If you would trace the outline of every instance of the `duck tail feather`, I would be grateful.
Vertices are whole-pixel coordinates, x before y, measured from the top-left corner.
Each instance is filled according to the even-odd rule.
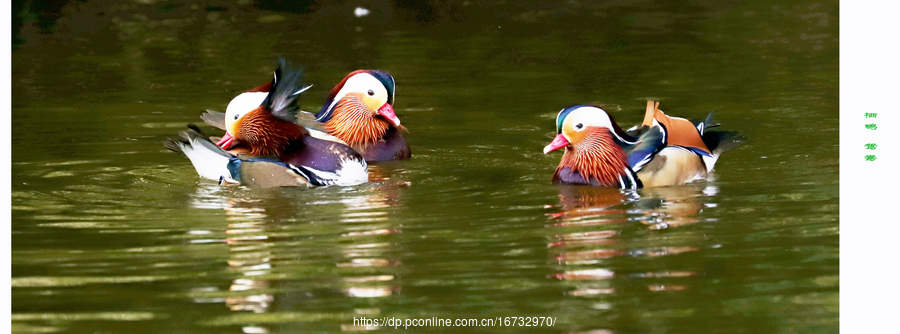
[[[229,162],[234,156],[211,141],[199,128],[192,124],[189,124],[187,129],[178,133],[178,138],[169,138],[163,142],[164,146],[171,150],[184,153],[188,157],[200,176],[211,180],[220,181],[221,179],[232,180],[232,176],[227,167]]]
[[[721,124],[714,120],[714,113],[710,112],[704,121],[700,122],[694,122],[695,127],[696,127],[702,136],[708,129],[720,126]]]
[[[706,145],[714,155],[718,155],[727,150],[737,146],[747,141],[747,137],[744,136],[735,131],[710,131],[705,133],[702,138]]]

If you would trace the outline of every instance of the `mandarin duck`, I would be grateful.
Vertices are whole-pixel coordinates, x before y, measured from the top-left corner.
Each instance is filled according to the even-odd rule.
[[[393,109],[395,90],[395,82],[393,77],[385,72],[377,70],[358,70],[348,74],[341,82],[332,89],[321,109],[315,116],[318,121],[324,123],[329,133],[343,140],[363,155],[367,161],[375,162],[408,159],[411,155],[410,148],[401,130],[407,130],[401,124]]]
[[[317,138],[312,131],[297,123],[303,123],[298,114],[297,100],[302,92],[309,88],[302,85],[303,71],[293,70],[282,58],[273,80],[269,85],[269,90],[254,109],[238,108],[227,110],[223,126],[227,129],[229,136],[220,141],[222,147],[214,143],[194,126],[180,133],[178,139],[169,139],[164,144],[173,151],[183,152],[191,161],[200,176],[217,181],[221,184],[236,183],[259,187],[284,186],[304,186],[353,185],[368,182],[367,164],[360,154],[350,147],[338,141]],[[248,98],[243,103],[253,102]]]
[[[560,184],[582,184],[598,186],[626,188],[656,187],[682,184],[706,177],[722,152],[743,142],[745,138],[733,132],[715,132],[706,130],[719,124],[713,124],[711,112],[705,121],[696,123],[681,118],[668,116],[658,109],[658,102],[648,101],[645,117],[640,126],[624,132],[608,113],[599,107],[588,105],[574,105],[561,110],[556,119],[557,137],[543,149],[544,154],[565,147],[565,152],[553,176],[553,182]]]
[[[406,129],[401,124],[393,109],[392,104],[394,100],[395,82],[392,76],[385,72],[377,70],[357,70],[347,75],[337,86],[332,89],[319,112],[315,114],[299,113],[302,118],[314,117],[322,125],[317,127],[305,124],[312,129],[313,136],[328,140],[336,140],[347,144],[355,149],[369,162],[387,161],[408,159],[411,155],[409,146],[401,131]],[[224,125],[225,114],[232,110],[237,111],[254,109],[264,97],[263,93],[272,87],[267,84],[255,88],[239,95],[230,102],[224,113],[208,110],[201,118],[209,124],[228,131]],[[225,146],[232,135],[227,133],[218,144]]]

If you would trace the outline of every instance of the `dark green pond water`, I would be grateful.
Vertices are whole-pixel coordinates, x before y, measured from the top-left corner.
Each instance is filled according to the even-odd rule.
[[[254,5],[247,1],[144,1],[60,1],[57,7],[16,2],[12,59],[12,328],[15,333],[288,333],[396,329],[359,326],[353,319],[504,319],[508,317],[551,317],[553,326],[411,327],[403,332],[621,333],[837,333],[839,296],[838,5],[836,1],[613,1],[521,2],[513,1],[385,1]],[[318,110],[328,91],[348,72],[364,67],[389,71],[397,80],[396,112],[409,130],[412,160],[370,166],[371,183],[345,188],[262,190],[220,186],[199,179],[188,160],[160,145],[208,108],[223,110],[233,95],[266,82],[279,55],[305,66],[312,88],[301,103],[305,110]],[[750,140],[722,156],[710,181],[634,192],[553,185],[549,180],[562,154],[541,154],[555,133],[554,118],[561,107],[584,103],[602,104],[625,126],[641,122],[646,99],[656,99],[667,114],[700,120],[713,110],[725,129],[739,131]],[[368,17],[353,16],[357,4],[370,9]]]

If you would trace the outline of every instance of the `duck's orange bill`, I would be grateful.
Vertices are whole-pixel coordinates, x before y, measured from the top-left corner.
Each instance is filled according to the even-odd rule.
[[[226,150],[231,148],[234,144],[234,139],[231,135],[226,132],[225,135],[215,144]]]
[[[391,121],[395,126],[400,126],[400,120],[396,115],[391,105],[386,102],[382,107],[377,110],[377,113]]]
[[[543,153],[546,154],[550,152],[567,146],[570,144],[563,134],[560,134],[555,137],[553,141],[543,149]]]

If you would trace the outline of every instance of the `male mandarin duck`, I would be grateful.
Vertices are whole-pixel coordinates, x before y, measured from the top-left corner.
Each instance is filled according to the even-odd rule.
[[[321,109],[315,116],[318,121],[324,123],[329,133],[343,140],[363,155],[370,162],[408,159],[411,155],[410,147],[400,130],[407,130],[401,124],[393,109],[395,90],[395,82],[393,77],[385,72],[377,70],[358,70],[350,73],[331,91]]]
[[[224,125],[229,135],[221,141],[221,148],[194,127],[180,133],[178,139],[170,139],[164,143],[171,150],[183,152],[190,159],[200,176],[224,183],[239,183],[251,186],[306,186],[353,185],[368,182],[367,164],[359,153],[341,142],[318,138],[312,135],[310,130],[299,124],[297,101],[300,94],[308,88],[302,85],[303,71],[294,70],[282,59],[269,88],[261,102],[254,109],[236,108],[227,112]],[[238,152],[249,154],[249,159],[225,150],[239,148]]]
[[[401,130],[405,130],[393,109],[392,104],[394,100],[395,82],[392,76],[380,70],[357,70],[346,76],[330,93],[320,111],[314,116],[316,121],[322,123],[321,129],[327,132],[331,137],[326,138],[318,131],[311,132],[314,136],[331,140],[337,139],[356,149],[368,162],[386,161],[408,159],[410,155],[410,148]],[[226,110],[226,115],[231,109],[235,112],[255,108],[263,98],[263,93],[270,89],[270,85],[263,85],[238,95],[229,104]],[[225,114],[208,110],[202,117],[207,123],[226,130],[224,123]],[[227,133],[218,144],[225,146],[232,134]],[[301,112],[300,117],[313,117]]]
[[[712,114],[703,122],[694,123],[682,118],[668,116],[658,109],[658,102],[648,101],[645,117],[640,127],[634,127],[630,133],[622,130],[608,113],[599,107],[587,105],[576,105],[562,109],[557,117],[557,137],[544,148],[544,154],[565,147],[565,152],[553,176],[553,183],[584,184],[609,187],[632,188],[678,185],[706,177],[723,151],[742,142],[744,138],[733,132],[711,132],[706,129],[717,125],[712,123]]]

